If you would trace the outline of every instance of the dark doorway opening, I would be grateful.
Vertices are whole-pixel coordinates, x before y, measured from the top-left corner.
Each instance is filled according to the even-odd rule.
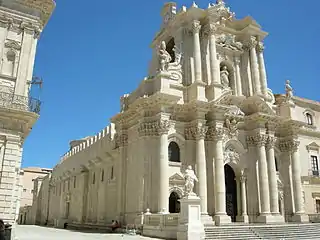
[[[224,167],[225,175],[226,195],[226,211],[228,216],[230,216],[232,221],[234,222],[236,221],[237,211],[237,186],[235,177],[235,173],[231,166],[230,167],[227,163]]]
[[[169,212],[172,213],[179,213],[180,211],[180,204],[179,200],[180,198],[178,194],[176,192],[172,192],[170,195],[169,200]]]

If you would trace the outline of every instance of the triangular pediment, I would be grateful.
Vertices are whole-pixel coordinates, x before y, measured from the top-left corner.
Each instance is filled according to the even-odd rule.
[[[172,175],[169,179],[170,182],[183,181],[184,181],[184,178],[182,174],[180,173],[176,173]]]
[[[306,147],[308,151],[313,151],[311,150],[315,151],[319,151],[320,146],[316,143],[314,142],[313,142],[308,145]]]

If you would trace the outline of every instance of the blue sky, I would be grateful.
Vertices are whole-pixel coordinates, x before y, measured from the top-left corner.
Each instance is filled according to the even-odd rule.
[[[151,54],[150,44],[161,23],[160,12],[165,0],[142,0],[128,1],[94,0],[86,1],[72,0],[64,1],[57,0],[57,7],[50,21],[42,35],[38,47],[34,75],[43,77],[44,85],[40,95],[43,102],[41,116],[24,144],[23,166],[30,166],[53,167],[68,149],[70,140],[81,138],[98,132],[108,124],[110,117],[119,111],[119,97],[134,90],[146,74]],[[286,79],[290,79],[296,95],[319,101],[317,76],[320,68],[319,63],[320,52],[318,44],[320,37],[320,27],[318,17],[319,1],[312,0],[305,4],[300,0],[271,0],[267,1],[255,0],[225,0],[239,19],[249,14],[270,34],[265,41],[265,58],[268,77],[268,85],[276,93],[284,92],[284,84]],[[193,1],[177,0],[179,8],[183,5],[190,7]],[[208,6],[209,0],[200,0],[196,2],[202,9]]]

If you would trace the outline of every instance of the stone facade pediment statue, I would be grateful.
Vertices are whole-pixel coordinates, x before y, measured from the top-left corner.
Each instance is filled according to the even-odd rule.
[[[223,66],[221,71],[220,74],[221,83],[225,89],[226,88],[229,87],[229,72],[227,66]]]
[[[290,80],[286,80],[285,90],[286,92],[286,102],[292,101],[291,100],[293,96],[293,89],[290,84]]]
[[[170,55],[166,49],[166,44],[163,40],[160,45],[158,53],[160,66],[160,71],[167,71],[168,69],[169,63],[170,63],[172,59]]]
[[[188,166],[186,170],[184,175],[185,183],[185,197],[191,196],[195,196],[197,195],[193,192],[194,184],[195,181],[198,182],[198,179],[194,172],[194,169],[193,171],[192,166]]]

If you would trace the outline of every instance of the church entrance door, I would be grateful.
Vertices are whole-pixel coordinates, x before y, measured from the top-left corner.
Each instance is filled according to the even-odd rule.
[[[172,192],[170,195],[169,200],[169,212],[172,213],[179,213],[180,211],[180,202],[178,200],[180,199],[178,194],[176,192]]]
[[[234,171],[230,165],[226,164],[224,167],[225,175],[226,195],[226,209],[227,215],[231,217],[232,221],[234,222],[236,221],[237,211],[237,188],[235,176],[235,172]]]

